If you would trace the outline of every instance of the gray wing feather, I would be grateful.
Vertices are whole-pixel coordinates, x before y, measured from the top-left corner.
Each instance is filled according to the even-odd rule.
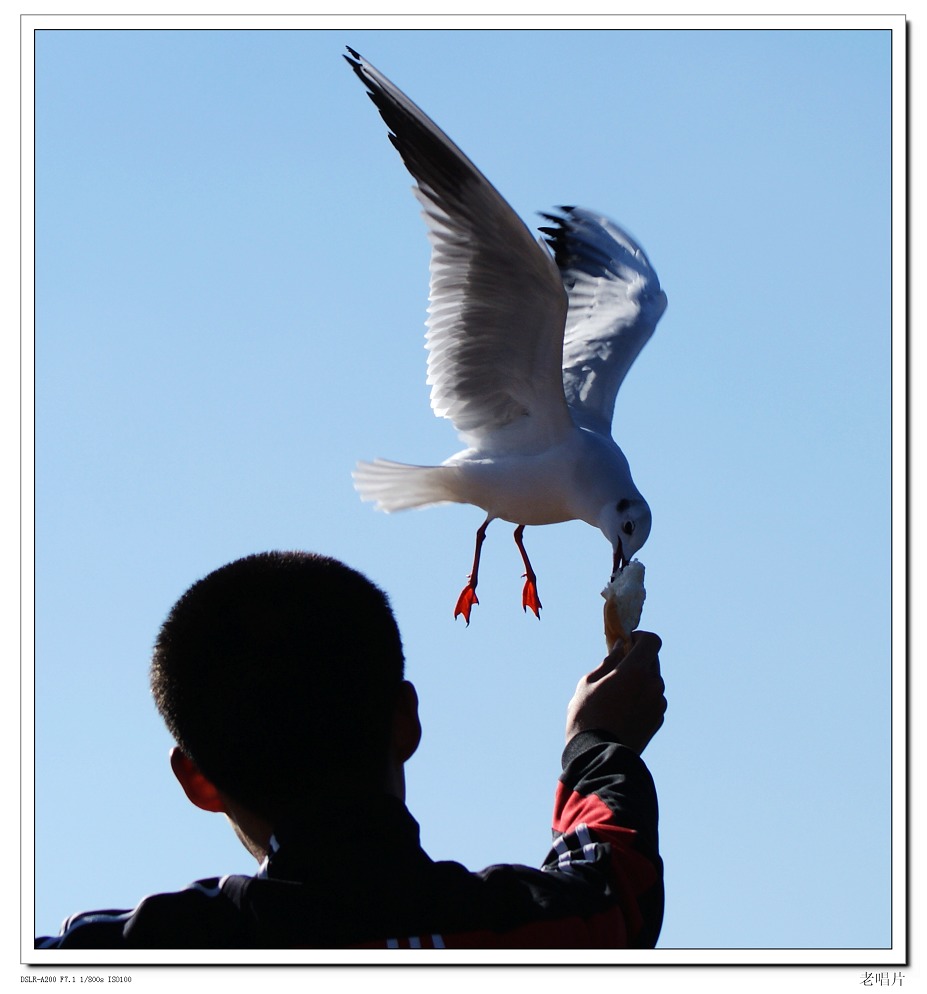
[[[566,399],[576,423],[604,434],[610,434],[616,396],[625,376],[652,333],[668,302],[646,254],[624,230],[604,217],[579,208],[563,206],[561,215],[542,215],[557,226],[540,228],[552,249],[570,300],[565,332],[562,374]]]

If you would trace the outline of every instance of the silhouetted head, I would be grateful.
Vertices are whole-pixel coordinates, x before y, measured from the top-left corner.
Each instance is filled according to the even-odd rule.
[[[621,498],[605,505],[599,517],[599,527],[611,543],[613,550],[613,574],[636,554],[646,541],[651,529],[651,513],[648,505],[642,497],[638,496],[633,498]]]
[[[158,634],[151,665],[151,686],[156,705],[178,745],[210,782],[249,809],[271,819],[285,817],[339,785],[361,791],[380,789],[386,769],[391,723],[403,679],[404,661],[400,635],[386,595],[365,577],[334,559],[301,552],[273,552],[246,557],[219,569],[193,585],[175,604]]]

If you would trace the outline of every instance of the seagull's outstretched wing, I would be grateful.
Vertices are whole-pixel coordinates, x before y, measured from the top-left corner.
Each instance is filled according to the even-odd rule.
[[[616,396],[624,377],[650,337],[666,306],[666,297],[644,251],[622,229],[608,219],[576,207],[562,207],[562,215],[542,215],[557,226],[541,228],[554,252],[569,298],[563,357],[563,381],[567,402],[578,424],[604,434],[610,434]]]
[[[573,428],[564,396],[561,370],[564,326],[568,303],[560,275],[551,257],[495,189],[460,150],[408,97],[357,53],[348,48],[353,58],[345,57],[367,87],[370,96],[390,130],[390,139],[417,183],[416,195],[422,204],[432,246],[430,298],[427,339],[431,406],[438,416],[450,418],[465,440],[485,451],[540,451],[557,442]]]

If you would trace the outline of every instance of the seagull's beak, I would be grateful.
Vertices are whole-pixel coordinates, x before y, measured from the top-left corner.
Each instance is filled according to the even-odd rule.
[[[614,552],[613,563],[612,580],[616,576],[621,569],[626,565],[626,561],[624,557],[623,548],[620,538],[619,538]]]

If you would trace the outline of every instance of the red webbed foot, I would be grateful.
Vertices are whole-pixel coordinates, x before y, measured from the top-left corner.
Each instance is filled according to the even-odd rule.
[[[457,601],[454,612],[454,619],[461,615],[465,618],[466,625],[469,625],[470,619],[470,613],[473,606],[479,603],[474,586],[468,584],[461,593]]]
[[[514,532],[514,539],[522,557],[526,571],[523,575],[526,581],[523,591],[523,608],[526,612],[529,606],[539,620],[541,605],[536,588],[536,576],[528,557],[523,542],[524,525],[519,525]]]
[[[526,612],[529,607],[538,619],[540,618],[540,611],[542,606],[538,594],[534,575],[526,577],[526,582],[523,591],[523,608]]]

